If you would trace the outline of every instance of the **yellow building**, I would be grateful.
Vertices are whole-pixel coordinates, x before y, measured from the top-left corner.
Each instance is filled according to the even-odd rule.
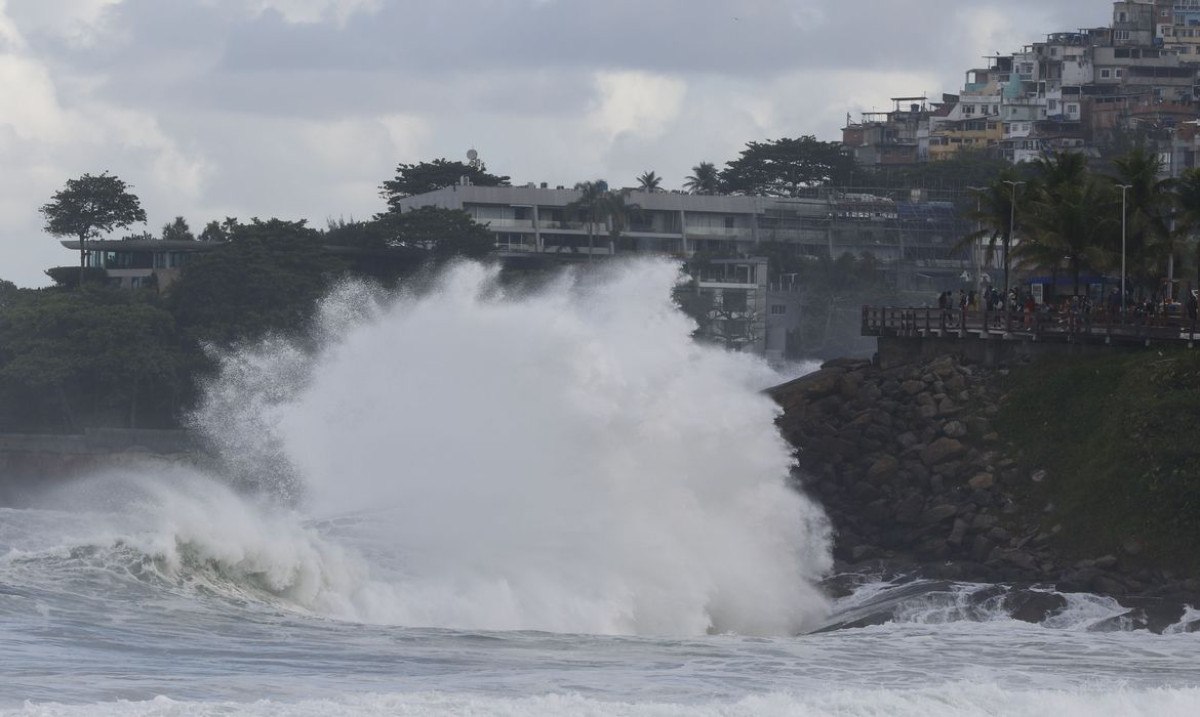
[[[941,123],[930,133],[929,150],[929,159],[933,161],[950,158],[963,150],[978,150],[997,149],[1003,138],[1003,123],[997,118],[974,118]]]

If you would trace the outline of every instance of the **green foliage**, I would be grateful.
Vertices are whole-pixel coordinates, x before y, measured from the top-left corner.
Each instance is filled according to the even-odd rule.
[[[163,226],[161,236],[162,240],[177,241],[195,241],[196,237],[192,233],[188,224],[182,216],[178,216],[170,223]]]
[[[386,245],[393,247],[404,247],[425,250],[436,262],[458,257],[480,259],[489,254],[494,248],[494,237],[487,227],[478,223],[465,211],[445,209],[436,207],[424,207],[407,212],[381,215],[379,221],[386,237]]]
[[[198,238],[199,241],[212,242],[223,242],[228,241],[239,225],[238,219],[231,217],[227,217],[224,221],[220,222],[213,220],[208,223]]]
[[[167,304],[187,338],[195,341],[225,344],[255,339],[272,332],[297,333],[307,326],[318,300],[334,280],[343,274],[344,263],[322,252],[322,234],[300,222],[253,219],[250,223],[236,225],[227,243],[196,256],[184,266],[179,279],[168,289]]]
[[[94,285],[103,286],[107,284],[108,278],[106,269],[89,267],[81,271],[78,267],[64,266],[66,267],[53,267],[46,270],[45,274],[51,278],[58,287],[73,290],[80,286],[81,277],[85,285]]]
[[[129,185],[115,176],[103,173],[97,176],[86,174],[79,178],[67,180],[65,187],[54,194],[50,202],[42,206],[40,210],[46,220],[45,231],[56,236],[69,236],[77,238],[80,243],[80,284],[86,261],[86,241],[118,228],[146,220],[146,215],[137,196],[131,193]]]
[[[1048,480],[1034,489],[1032,498],[1057,506],[1047,522],[1063,524],[1063,541],[1085,558],[1119,550],[1123,541],[1133,538],[1146,544],[1148,558],[1167,564],[1200,565],[1193,549],[1200,538],[1200,445],[1194,437],[1200,433],[1200,353],[1180,350],[1166,353],[1143,352],[1084,358],[1047,359],[1012,374],[997,425],[1003,436],[1021,450],[1028,468],[1047,468]]]
[[[719,176],[727,191],[741,194],[789,197],[800,196],[805,190],[819,186],[854,186],[862,176],[853,158],[845,153],[839,143],[818,141],[813,135],[762,142],[749,142],[737,160],[729,162]]]
[[[459,183],[464,176],[475,186],[508,186],[510,177],[494,175],[487,172],[486,166],[481,163],[476,166],[457,161],[450,161],[443,158],[427,162],[422,162],[415,164],[398,164],[394,178],[383,183],[380,188],[382,197],[386,199],[390,210],[395,211],[399,209],[398,202],[405,197],[422,194]]]
[[[723,193],[720,174],[713,162],[701,162],[692,168],[693,174],[688,176],[683,186],[688,193],[703,195],[713,195]]]
[[[0,422],[6,430],[78,430],[90,426],[166,427],[173,424],[175,410],[187,388],[183,370],[186,362],[170,314],[153,304],[147,295],[87,285],[80,291],[65,292],[50,290],[20,292],[0,309]]]
[[[81,178],[68,180],[64,188],[55,193],[50,202],[42,206],[40,211],[46,219],[45,230],[52,235],[77,237],[82,241],[134,223],[146,221],[146,216],[138,198],[128,191],[131,187],[117,177],[104,173],[97,176],[85,174]]]
[[[638,189],[649,192],[659,191],[661,187],[662,178],[653,171],[647,171],[637,177],[638,185]]]
[[[1073,295],[1080,295],[1080,277],[1083,270],[1101,270],[1113,264],[1113,244],[1119,242],[1120,227],[1119,216],[1114,211],[1114,192],[1111,182],[1087,173],[1083,165],[1071,166],[1056,161],[1041,173],[1042,179],[1034,184],[1022,214],[1029,229],[1027,235],[1013,253],[1023,267],[1047,270],[1054,274],[1064,267],[1073,279]],[[1073,155],[1062,155],[1063,160]]]

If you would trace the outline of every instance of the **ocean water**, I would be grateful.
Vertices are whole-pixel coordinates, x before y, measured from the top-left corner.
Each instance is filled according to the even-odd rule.
[[[830,569],[828,526],[819,507],[786,487],[791,450],[772,427],[778,409],[758,391],[783,377],[751,358],[696,345],[668,297],[678,269],[667,263],[643,262],[525,292],[501,287],[489,268],[457,266],[428,294],[393,297],[346,285],[328,299],[313,339],[297,344],[274,340],[227,355],[194,421],[222,451],[223,463],[205,469],[152,462],[35,490],[0,511],[0,714],[61,715],[1056,715],[1196,715],[1200,709],[1200,616],[1193,608],[1161,636],[1127,628],[1115,601],[1071,594],[1067,610],[1037,625],[1012,620],[997,606],[970,602],[976,585],[866,583],[848,598],[830,599],[817,585]],[[882,626],[826,630],[882,605],[896,616]]]

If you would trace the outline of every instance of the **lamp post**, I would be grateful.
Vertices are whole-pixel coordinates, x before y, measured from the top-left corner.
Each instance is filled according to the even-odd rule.
[[[1027,183],[1023,181],[1003,180],[1004,184],[1010,185],[1012,192],[1010,204],[1010,221],[1008,233],[1008,240],[1005,245],[1004,254],[1004,298],[1007,303],[1010,288],[1009,281],[1010,249],[1015,233],[1015,215],[1017,187]]]
[[[1124,317],[1126,309],[1126,258],[1127,210],[1126,193],[1128,189],[1132,188],[1132,185],[1117,185],[1122,191],[1122,233],[1121,256],[1121,307],[1122,317]]]

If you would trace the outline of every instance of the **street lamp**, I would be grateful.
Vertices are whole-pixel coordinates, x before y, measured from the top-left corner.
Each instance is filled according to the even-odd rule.
[[[1117,185],[1122,191],[1122,227],[1121,272],[1121,305],[1122,317],[1124,317],[1126,309],[1126,238],[1127,226],[1126,219],[1127,215],[1126,192],[1133,185]]]
[[[1017,187],[1027,183],[1023,181],[1004,180],[1003,183],[1011,186],[1012,192],[1010,207],[1010,220],[1008,236],[1008,243],[1006,241],[1004,261],[1004,298],[1007,303],[1010,288],[1009,283],[1009,268],[1010,260],[1009,256],[1011,244],[1014,238],[1015,230],[1015,214]]]

